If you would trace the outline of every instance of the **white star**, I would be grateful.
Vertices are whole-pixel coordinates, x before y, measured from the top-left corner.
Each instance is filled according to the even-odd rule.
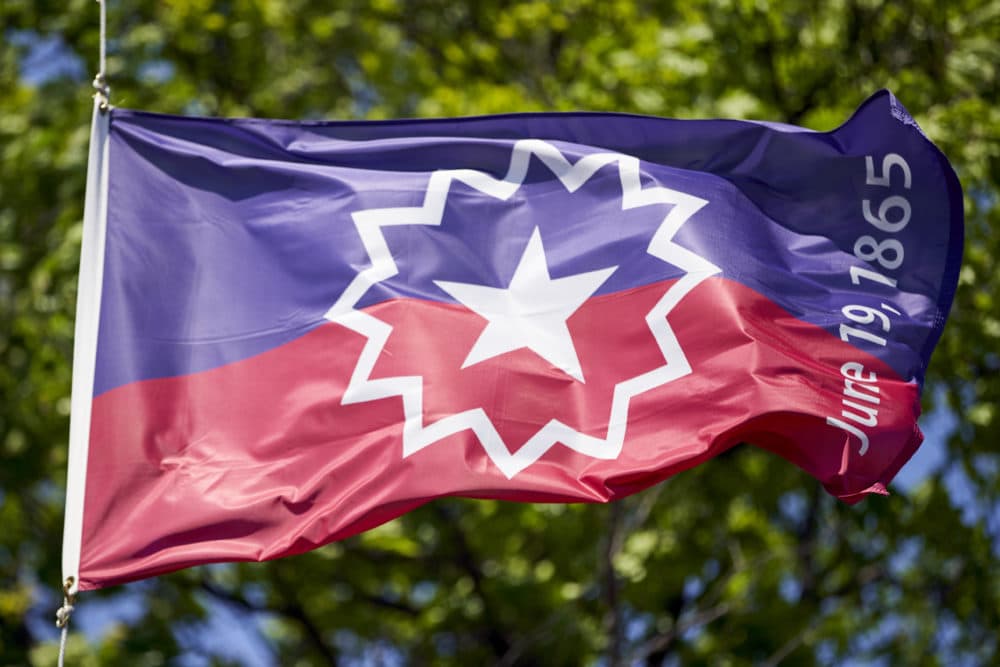
[[[471,310],[489,321],[463,363],[463,368],[520,348],[528,348],[553,365],[583,383],[583,372],[566,322],[615,270],[617,266],[553,280],[550,276],[539,231],[535,228],[508,287],[504,289],[480,285],[440,281],[434,283]]]

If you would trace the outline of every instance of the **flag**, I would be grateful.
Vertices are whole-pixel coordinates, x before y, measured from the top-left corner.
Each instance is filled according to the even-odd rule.
[[[726,120],[677,120],[612,113],[550,113],[382,122],[306,122],[178,117],[126,110],[96,111],[91,153],[75,349],[64,568],[82,591],[210,562],[269,559],[302,552],[378,525],[439,496],[552,502],[605,501],[641,490],[744,441],[771,450],[815,476],[829,492],[849,502],[880,492],[919,446],[919,389],[956,289],[963,235],[961,186],[944,158],[890,92],[879,92],[838,129],[823,133],[775,123]]]

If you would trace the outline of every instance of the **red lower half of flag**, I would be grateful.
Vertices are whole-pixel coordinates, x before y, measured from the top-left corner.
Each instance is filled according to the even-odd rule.
[[[618,419],[614,409],[615,388],[668,364],[645,318],[668,287],[659,283],[590,299],[567,322],[583,375],[583,382],[550,365],[526,346],[462,368],[486,322],[463,306],[402,299],[368,307],[365,312],[393,327],[368,379],[415,384],[421,389],[415,427],[421,429],[460,414],[483,413],[509,453],[516,452],[552,421],[599,441],[624,420],[622,441],[594,456],[556,441],[510,478],[502,472],[473,429],[456,430],[411,452],[404,452],[404,398],[394,396],[344,405],[342,400],[369,339],[351,329],[329,322],[292,342],[240,362],[186,376],[148,380],[115,388],[94,400],[85,497],[80,589],[96,588],[208,562],[267,559],[298,553],[375,526],[438,496],[457,495],[527,501],[601,501],[632,493],[703,461],[740,442],[750,442],[780,454],[819,479],[830,492],[850,502],[880,491],[920,443],[918,390],[877,360],[815,326],[799,321],[762,296],[734,282],[711,277],[688,294],[666,317],[691,371],[631,397]]]

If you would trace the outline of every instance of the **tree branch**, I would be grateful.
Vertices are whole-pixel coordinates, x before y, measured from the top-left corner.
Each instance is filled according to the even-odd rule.
[[[237,593],[220,586],[205,577],[199,583],[199,589],[218,599],[254,613],[274,613],[294,621],[301,625],[314,649],[322,656],[325,664],[336,666],[338,662],[336,654],[326,643],[319,628],[308,615],[300,604],[291,597],[285,584],[275,575],[276,588],[281,596],[290,602],[276,608],[255,604]]]
[[[333,648],[328,645],[320,628],[308,614],[295,595],[295,591],[290,588],[279,572],[279,567],[272,567],[273,579],[276,590],[286,602],[278,610],[281,614],[298,622],[305,632],[309,642],[322,659],[323,663],[335,667],[338,663],[338,658]]]
[[[633,664],[644,660],[649,656],[665,649],[679,637],[691,629],[708,624],[730,612],[730,603],[723,602],[706,609],[692,613],[688,617],[674,625],[671,629],[653,636],[639,646],[626,663]]]
[[[792,637],[763,663],[759,667],[776,667],[782,662],[795,650],[800,646],[808,641],[811,641],[813,630],[815,626],[815,619],[808,627],[797,633]]]
[[[240,607],[246,611],[257,613],[268,613],[274,611],[267,607],[255,604],[238,594],[222,587],[216,584],[207,578],[203,578],[199,583],[199,589],[220,600],[234,605]]]
[[[400,601],[390,599],[384,596],[355,590],[354,592],[356,597],[375,606],[396,611],[412,616],[419,616],[421,612],[412,606]]]
[[[463,531],[456,518],[442,503],[432,503],[433,510],[451,530],[457,550],[458,565],[472,580],[474,592],[483,604],[483,617],[486,623],[486,638],[498,660],[505,660],[512,649],[512,643],[506,635],[492,605],[483,585],[484,575]]]

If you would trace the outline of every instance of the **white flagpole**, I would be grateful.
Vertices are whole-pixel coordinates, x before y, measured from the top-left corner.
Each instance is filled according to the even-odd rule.
[[[56,624],[61,630],[58,665],[63,667],[68,634],[68,626],[79,587],[84,505],[99,322],[102,293],[107,219],[108,181],[108,144],[111,110],[105,74],[106,62],[106,8],[104,0],[96,0],[100,5],[100,39],[99,68],[93,84],[95,90],[87,173],[74,339],[69,444],[62,561],[63,583],[63,604],[56,612]]]
[[[67,593],[76,594],[78,583],[89,438],[96,359],[98,326],[103,278],[108,186],[107,174],[108,138],[110,114],[99,94],[95,99],[88,166],[75,327],[67,484],[62,565],[64,583],[73,578]]]
[[[79,576],[90,425],[96,362],[97,340],[103,277],[107,215],[108,172],[108,141],[110,110],[106,97],[99,92],[94,97],[94,106],[88,162],[74,340],[69,446],[62,560],[64,604],[57,612],[57,626],[62,629],[59,659],[61,667],[64,655],[69,619],[80,580]]]

